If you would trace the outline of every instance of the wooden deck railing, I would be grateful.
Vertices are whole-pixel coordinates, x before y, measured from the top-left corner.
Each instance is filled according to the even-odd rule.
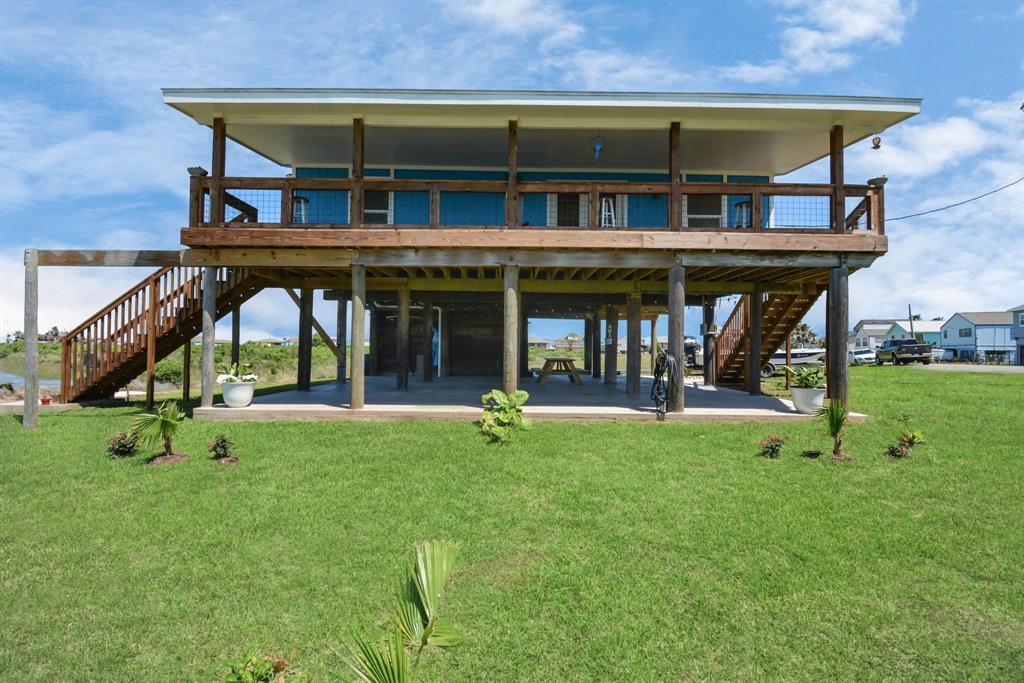
[[[585,182],[521,181],[511,184],[503,180],[422,180],[379,178],[347,179],[319,178],[192,177],[189,227],[225,227],[244,222],[247,227],[331,228],[478,228],[483,227],[545,229],[547,225],[508,224],[507,218],[498,225],[454,225],[442,222],[442,202],[449,193],[488,193],[502,196],[508,216],[520,217],[523,195],[556,193],[580,195],[587,202],[586,225],[563,225],[560,229],[628,229],[601,226],[601,199],[612,195],[663,195],[669,208],[674,185],[669,182]],[[682,183],[678,184],[682,206],[686,206],[687,198],[703,195],[729,196],[728,207],[709,217],[696,217],[696,212],[683,210],[675,222],[667,209],[664,225],[645,229],[701,231],[734,230],[808,233],[868,231],[884,235],[883,188],[858,184],[726,183]],[[423,193],[429,196],[425,223],[409,224],[367,222],[366,192]],[[326,213],[331,220],[319,220],[322,216],[305,214],[300,206],[308,206],[311,198],[334,207]],[[836,207],[858,197],[862,199],[847,216],[835,217]],[[361,215],[348,217],[350,210]],[[362,202],[350,196],[357,193]]]
[[[716,352],[715,356],[716,368],[716,377],[723,377],[727,367],[741,348],[744,342],[749,324],[748,318],[749,302],[749,295],[744,295],[740,299],[720,331],[716,341]]]

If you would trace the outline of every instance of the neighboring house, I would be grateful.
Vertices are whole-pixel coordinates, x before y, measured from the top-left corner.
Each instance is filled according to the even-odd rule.
[[[1018,365],[1024,365],[1024,305],[1009,309],[1013,316],[1013,320],[1012,335],[1016,349],[1016,361]]]
[[[954,359],[971,361],[981,358],[989,362],[1000,362],[1017,363],[1018,355],[1013,333],[1015,314],[1008,310],[995,312],[957,312],[941,326],[941,348],[953,351]]]
[[[893,324],[899,322],[897,319],[867,319],[858,321],[853,330],[853,349],[874,349],[882,344],[888,336],[889,331]]]
[[[627,339],[641,340],[640,325],[657,316],[668,316],[668,348],[682,361],[684,309],[725,297],[740,297],[715,345],[716,381],[760,392],[760,369],[829,286],[835,289],[825,308],[836,329],[848,330],[848,276],[886,254],[883,181],[843,175],[845,150],[919,113],[921,100],[883,97],[748,94],[430,90],[204,88],[163,90],[164,103],[212,132],[211,168],[190,167],[188,223],[177,227],[184,253],[171,252],[154,282],[161,309],[157,357],[174,352],[183,328],[214,332],[214,322],[266,289],[299,290],[303,334],[284,343],[298,343],[298,387],[309,389],[311,307],[314,294],[338,303],[342,339],[366,340],[352,347],[350,368],[397,375],[396,388],[405,391],[417,356],[429,358],[435,333],[445,375],[502,378],[502,389],[516,390],[522,372],[510,358],[526,359],[524,322],[529,318],[590,319],[589,332],[576,349],[593,349],[594,331],[611,328],[610,348],[619,347],[618,320],[628,329]],[[134,346],[129,354],[109,358],[102,373],[77,373],[62,384],[65,401],[104,396],[145,367],[147,358]],[[284,168],[272,177],[227,177],[235,145]],[[605,363],[606,382],[613,385],[620,365],[626,370],[623,391],[638,395],[641,343],[626,343],[626,362]],[[112,330],[98,348],[123,349],[122,328],[100,314],[88,330]],[[828,380],[834,396],[846,397],[845,363],[833,362]],[[76,334],[66,346],[72,357],[98,345],[93,333]],[[364,406],[363,374],[352,373],[350,408]],[[682,410],[682,373],[678,373],[672,412]],[[789,173],[807,167],[808,182],[789,182]],[[836,362],[846,356],[845,341],[829,350]],[[115,311],[146,282],[105,309]],[[181,263],[201,263],[212,279]],[[426,362],[422,378],[432,381],[434,368]],[[425,325],[424,306],[439,313]]]
[[[283,340],[274,338],[266,338],[264,339],[252,340],[248,342],[258,346],[267,347],[279,346],[283,345]]]
[[[885,337],[891,339],[907,339],[912,337],[921,342],[931,344],[935,347],[941,347],[941,329],[944,321],[922,320],[916,320],[912,322],[905,320],[893,322]],[[914,330],[911,335],[911,326]]]

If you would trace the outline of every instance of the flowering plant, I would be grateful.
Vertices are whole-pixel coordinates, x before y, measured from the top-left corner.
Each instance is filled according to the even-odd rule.
[[[239,364],[235,363],[230,366],[225,368],[222,373],[217,376],[217,383],[254,383],[258,381],[258,375],[251,373],[242,373]],[[248,364],[246,368],[250,367]]]
[[[759,444],[761,449],[760,455],[767,458],[774,459],[779,457],[785,444],[785,442],[789,440],[790,436],[771,435],[770,437],[760,440]]]
[[[923,433],[919,432],[911,432],[905,431],[898,442],[888,445],[885,452],[887,456],[897,459],[901,459],[909,456],[914,447],[924,443]]]
[[[137,447],[138,435],[136,432],[132,431],[127,433],[120,433],[115,435],[108,443],[107,451],[110,456],[117,459],[130,457],[134,455]]]

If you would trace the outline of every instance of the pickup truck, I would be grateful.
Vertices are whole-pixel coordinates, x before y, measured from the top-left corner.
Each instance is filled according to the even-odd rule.
[[[918,342],[914,339],[888,339],[880,347],[875,348],[875,363],[879,366],[890,360],[894,365],[919,362],[926,365],[931,363],[932,357],[932,344]]]

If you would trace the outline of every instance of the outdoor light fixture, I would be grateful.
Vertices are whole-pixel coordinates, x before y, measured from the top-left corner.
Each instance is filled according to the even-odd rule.
[[[187,167],[189,168],[187,170],[190,176],[197,177],[204,177],[208,176],[208,171],[200,166]]]
[[[605,145],[605,141],[602,136],[598,135],[591,141],[591,145],[594,151],[594,159],[599,160],[602,151]]]
[[[882,176],[872,178],[867,181],[867,184],[872,187],[882,187],[886,184],[887,180],[887,176]]]
[[[882,140],[880,136],[876,136],[871,139],[872,144],[872,148],[876,150],[880,148]]]

